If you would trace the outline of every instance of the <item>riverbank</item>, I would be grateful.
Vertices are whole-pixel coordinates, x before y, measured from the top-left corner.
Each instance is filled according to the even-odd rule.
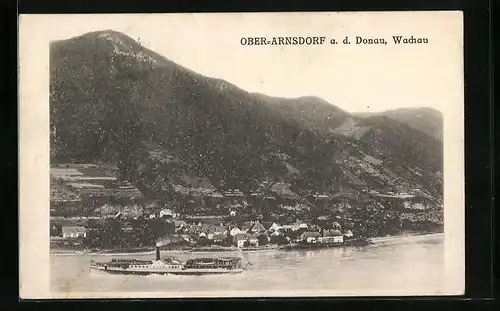
[[[240,248],[232,246],[219,246],[187,247],[185,246],[176,248],[164,247],[161,248],[162,251],[174,252],[197,253],[218,253],[241,252],[245,253],[282,250],[289,250],[302,249],[306,246],[311,247],[308,245],[297,247],[297,244],[278,245],[272,244],[262,246],[256,247]],[[85,249],[82,247],[72,247],[68,248],[51,245],[50,254],[59,255],[84,254],[109,255],[131,255],[135,254],[140,255],[154,254],[154,247],[141,247],[131,248],[113,249],[99,250]],[[345,244],[333,245],[329,247],[354,247],[365,246],[371,244],[375,244],[389,242],[399,238],[423,236],[421,237],[445,234],[442,232],[406,232],[402,234],[380,237],[375,237],[367,239],[369,243],[357,243],[353,242]],[[317,248],[321,246],[313,246]]]
[[[284,251],[303,250],[326,249],[330,248],[353,247],[360,247],[367,246],[373,244],[370,239],[351,239],[353,240],[348,240],[341,243],[330,243],[326,244],[322,243],[308,243],[306,242],[289,244],[281,246],[279,249]]]

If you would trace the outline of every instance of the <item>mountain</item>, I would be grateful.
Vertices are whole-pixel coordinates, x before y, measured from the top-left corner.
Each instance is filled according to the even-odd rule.
[[[413,128],[423,132],[438,140],[443,141],[443,117],[442,113],[432,108],[398,108],[400,109],[389,110],[377,113],[372,113],[366,112],[356,113],[356,115],[360,117],[381,116],[385,116],[408,125]]]
[[[288,120],[292,120],[312,131],[318,134],[325,134],[330,132],[330,130],[338,127],[349,117],[349,113],[320,98],[312,96],[306,96],[298,98],[286,98],[272,97],[261,94],[253,94],[263,101],[274,111]]]
[[[168,201],[173,199],[175,193],[197,193],[236,188],[248,191],[279,185],[280,192],[302,197],[315,191],[341,195],[350,192],[355,198],[368,190],[398,189],[405,192],[416,188],[436,200],[442,200],[442,143],[403,123],[379,115],[366,118],[352,115],[318,97],[278,98],[248,92],[224,80],[207,77],[183,67],[144,47],[129,37],[116,31],[107,30],[89,33],[67,40],[52,42],[50,48],[51,163],[75,162],[115,164],[123,179],[132,182],[146,197]]]

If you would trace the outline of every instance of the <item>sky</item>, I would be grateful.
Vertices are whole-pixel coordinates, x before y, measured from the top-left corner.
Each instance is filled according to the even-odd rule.
[[[430,107],[444,112],[450,105],[462,105],[462,54],[461,15],[453,12],[397,12],[393,13],[262,13],[178,14],[50,15],[40,16],[36,23],[45,30],[41,31],[49,41],[66,39],[92,31],[111,29],[125,33],[145,46],[181,65],[204,75],[224,79],[248,91],[283,97],[318,96],[349,112],[373,112],[405,107]],[[280,46],[242,46],[239,39],[250,36],[323,36],[340,40],[348,36],[353,40],[356,36],[387,39],[388,45],[362,45]],[[428,38],[431,43],[422,45],[394,45],[392,39],[393,35],[403,35]]]

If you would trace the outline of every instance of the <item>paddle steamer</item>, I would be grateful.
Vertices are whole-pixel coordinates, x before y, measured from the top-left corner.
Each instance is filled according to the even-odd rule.
[[[248,262],[243,267],[241,258],[237,257],[200,258],[188,259],[184,263],[172,257],[161,259],[158,245],[156,248],[156,259],[151,261],[131,259],[113,259],[108,262],[99,262],[91,261],[90,269],[115,274],[125,274],[148,275],[154,274],[191,275],[229,274],[236,274],[241,273],[252,263]]]

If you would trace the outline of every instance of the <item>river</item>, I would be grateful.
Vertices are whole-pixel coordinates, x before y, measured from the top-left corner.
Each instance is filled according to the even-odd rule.
[[[95,293],[95,297],[107,293],[127,292],[128,297],[135,297],[134,293],[156,292],[162,294],[174,292],[181,296],[202,295],[217,292],[235,296],[248,296],[250,292],[260,296],[281,296],[290,295],[292,290],[298,295],[327,295],[386,295],[435,294],[441,292],[444,279],[444,241],[443,234],[431,234],[427,235],[383,238],[373,240],[375,244],[360,248],[340,248],[305,251],[271,251],[230,254],[242,256],[244,264],[248,260],[253,264],[243,274],[216,276],[162,276],[110,275],[100,272],[89,271],[90,260],[107,261],[114,257],[143,259],[148,260],[154,257],[154,253],[140,254],[105,255],[89,254],[51,254],[50,259],[51,290],[55,292],[88,293]],[[219,254],[191,254],[183,252],[162,252],[162,256],[172,256],[182,259],[198,256],[209,257]],[[224,252],[224,256],[231,255]]]

